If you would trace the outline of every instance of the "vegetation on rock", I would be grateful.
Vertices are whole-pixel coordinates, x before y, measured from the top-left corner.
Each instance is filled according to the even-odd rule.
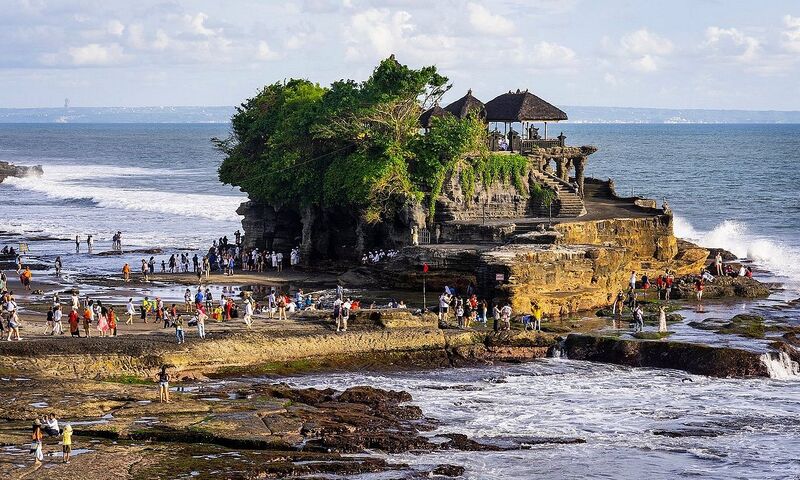
[[[428,132],[422,133],[419,124],[420,113],[435,104],[450,87],[434,66],[413,69],[399,63],[392,56],[382,61],[366,81],[340,80],[326,87],[299,78],[269,85],[239,106],[232,119],[232,131],[227,139],[214,139],[215,146],[226,155],[219,169],[219,177],[225,183],[240,187],[252,199],[275,205],[289,205],[295,207],[335,205],[355,209],[369,223],[378,223],[409,202],[420,202],[427,196],[431,215],[446,177],[458,169],[467,200],[474,194],[476,182],[510,182],[522,193],[526,193],[524,176],[528,161],[520,155],[488,153],[486,143],[487,128],[476,115],[461,119],[451,116],[435,117]]]

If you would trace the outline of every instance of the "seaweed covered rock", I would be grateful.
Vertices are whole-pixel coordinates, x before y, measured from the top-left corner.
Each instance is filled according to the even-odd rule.
[[[565,351],[569,359],[593,361],[638,367],[672,368],[686,371],[691,373],[719,377],[765,377],[769,376],[766,366],[760,359],[760,353],[725,347],[714,347],[706,345],[671,341],[626,340],[613,337],[571,334],[565,340]]]

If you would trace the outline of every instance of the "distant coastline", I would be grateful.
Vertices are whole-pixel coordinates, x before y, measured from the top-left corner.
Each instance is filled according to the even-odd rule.
[[[235,110],[232,106],[165,106],[163,107],[91,107],[49,108],[0,108],[0,124],[16,123],[184,123],[228,123]],[[800,124],[800,111],[763,111],[704,109],[679,109],[624,107],[562,106],[571,113],[568,123],[579,124],[587,123],[600,124]]]

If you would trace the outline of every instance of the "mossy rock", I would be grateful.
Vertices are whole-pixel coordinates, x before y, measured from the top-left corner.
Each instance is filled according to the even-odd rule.
[[[649,331],[651,332],[636,332],[631,335],[636,339],[649,340],[659,340],[669,336],[674,332],[655,332]]]
[[[722,320],[710,318],[700,322],[690,322],[689,326],[702,330],[713,331],[720,334],[726,334],[737,335],[749,338],[763,339],[767,330],[763,317],[755,315],[743,314],[735,315],[730,321],[726,322]]]
[[[559,325],[541,324],[541,332],[552,333],[568,333],[572,331],[572,329],[568,327]]]

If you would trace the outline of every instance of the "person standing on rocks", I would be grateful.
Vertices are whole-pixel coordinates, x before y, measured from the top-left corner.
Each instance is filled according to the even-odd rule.
[[[64,334],[62,323],[61,323],[63,316],[62,308],[60,303],[53,308],[53,330],[52,334],[55,335],[55,334],[62,335]]]
[[[79,253],[80,251],[80,236],[78,235],[76,235],[75,239],[75,243],[76,253]]]
[[[73,306],[68,317],[68,321],[70,329],[70,333],[72,337],[80,338],[79,317],[77,309]]]
[[[512,314],[512,310],[510,305],[507,302],[501,310],[501,317],[503,325],[502,329],[507,331],[510,330],[510,323]]]
[[[54,263],[55,270],[55,274],[58,278],[60,276],[62,268],[62,261],[60,256],[57,256]]]
[[[93,234],[92,236],[91,234],[87,236],[87,246],[88,252],[89,254],[93,253]]]
[[[245,302],[245,308],[244,315],[243,319],[247,329],[250,330],[252,327],[252,323],[253,307],[252,300],[246,297]]]
[[[660,306],[659,307],[659,323],[658,332],[661,333],[667,333],[666,312],[665,307],[666,306],[662,305]]]
[[[532,302],[532,311],[531,311],[533,322],[533,329],[536,331],[541,331],[541,322],[543,314],[543,310],[537,302]]]
[[[94,319],[93,303],[94,304],[93,300],[89,300],[87,305],[84,307],[83,316],[83,323],[84,331],[86,338],[90,338],[90,327],[92,322]]]
[[[40,465],[43,460],[42,441],[43,437],[41,421],[37,418],[34,422],[32,428],[32,442],[30,451],[34,456],[36,466]]]
[[[637,272],[633,271],[631,273],[630,279],[629,281],[631,290],[635,290],[636,289],[637,277],[636,273]]]
[[[723,268],[723,260],[721,252],[717,252],[714,262],[717,276],[721,276],[724,275]]]
[[[64,429],[62,433],[62,453],[63,463],[67,464],[70,463],[70,458],[72,442],[72,428],[70,424],[67,424]]]
[[[633,313],[635,324],[635,332],[642,332],[644,327],[643,311],[641,306],[636,306]]]
[[[672,290],[674,281],[674,278],[672,274],[668,271],[666,271],[665,286],[665,300],[668,301],[670,300]]]
[[[167,367],[166,365],[162,365],[161,369],[158,375],[159,389],[160,399],[160,403],[171,403],[169,397],[169,376],[166,371]]]
[[[143,258],[141,261],[141,270],[142,278],[144,282],[149,282],[149,268],[145,259]]]
[[[204,339],[206,335],[205,332],[205,321],[208,317],[206,314],[202,305],[200,305],[197,310],[197,325],[196,323],[199,338]]]
[[[702,277],[699,277],[695,282],[696,298],[698,302],[698,304],[702,302],[702,298],[704,287],[704,281]]]

